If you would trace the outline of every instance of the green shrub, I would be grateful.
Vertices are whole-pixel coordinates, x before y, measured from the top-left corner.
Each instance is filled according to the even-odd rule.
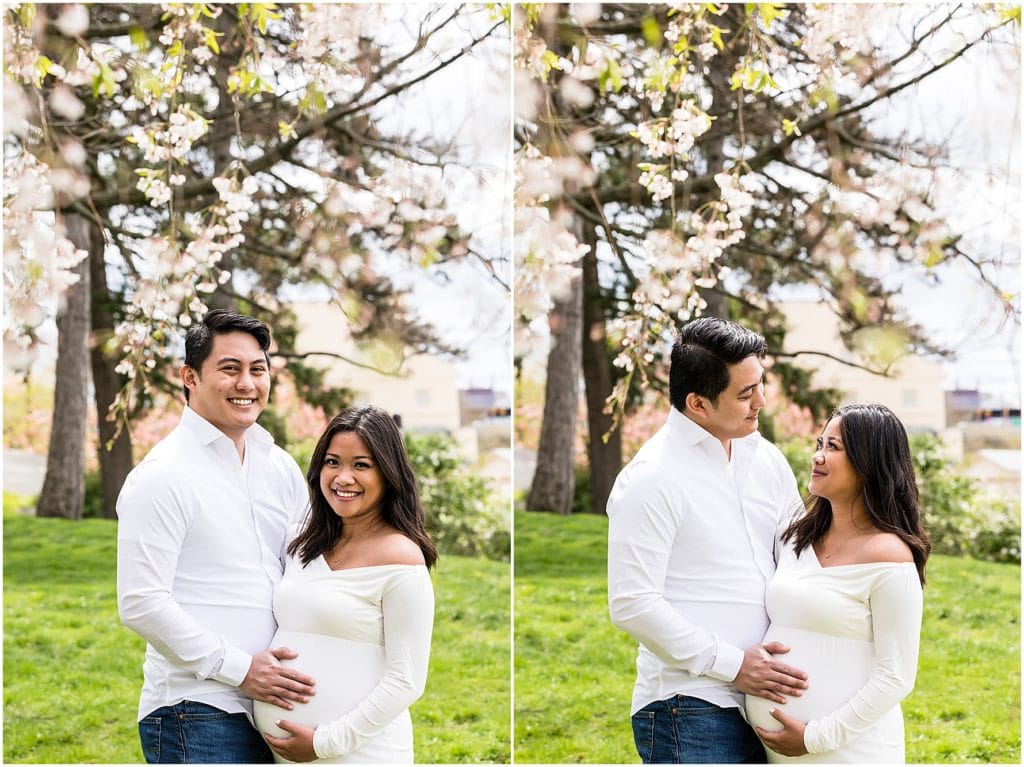
[[[933,553],[970,556],[980,560],[1020,563],[1020,505],[1014,500],[979,490],[976,481],[957,475],[937,436],[920,434],[911,436],[911,450],[925,518],[925,525],[933,545]]]
[[[571,514],[584,513],[591,513],[591,474],[589,468],[577,466],[574,468],[575,478],[573,498],[571,506]]]
[[[84,494],[82,514],[82,518],[103,518],[102,501],[102,494],[101,475],[98,470],[86,470],[84,477]]]
[[[405,440],[408,453],[418,480],[429,531],[441,553],[468,556],[481,556],[506,562],[510,556],[511,540],[507,509],[502,508],[495,495],[484,480],[468,472],[457,452],[453,438],[445,435],[418,435],[407,434]]]
[[[801,498],[808,495],[807,486],[810,477],[811,461],[814,450],[814,443],[813,438],[795,438],[777,444],[787,461],[796,479]]]

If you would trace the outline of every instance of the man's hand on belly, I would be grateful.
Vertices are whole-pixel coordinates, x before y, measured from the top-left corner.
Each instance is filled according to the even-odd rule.
[[[240,687],[241,691],[254,700],[270,703],[288,710],[295,708],[290,701],[307,703],[309,696],[315,695],[315,680],[307,675],[282,665],[278,661],[297,658],[297,653],[287,648],[271,648],[253,656],[249,670]]]
[[[787,646],[779,642],[770,642],[753,646],[745,651],[741,667],[733,683],[739,691],[768,699],[781,704],[787,703],[784,695],[799,697],[807,686],[807,673],[774,659],[772,654],[781,654],[790,651]]]

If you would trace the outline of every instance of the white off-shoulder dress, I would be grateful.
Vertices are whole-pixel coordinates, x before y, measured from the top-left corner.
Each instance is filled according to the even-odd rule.
[[[766,749],[769,762],[860,763],[905,763],[904,729],[900,701],[913,689],[916,673],[922,612],[922,589],[914,563],[872,563],[823,567],[810,546],[797,557],[791,545],[783,545],[777,570],[766,591],[766,607],[771,623],[764,641],[780,641],[790,647],[790,652],[777,657],[807,673],[809,688],[799,697],[791,697],[780,710],[808,724],[803,737],[808,755],[790,758]],[[772,731],[783,728],[768,712],[778,704],[749,694],[746,698],[746,712],[749,723]]]
[[[321,763],[413,763],[413,738],[409,707],[423,692],[426,680],[433,620],[434,599],[429,573],[424,565],[383,565],[333,571],[321,555],[303,567],[297,559],[289,558],[274,597],[274,613],[279,626],[272,645],[289,647],[299,655],[296,659],[282,662],[308,674],[316,680],[316,694],[305,704],[298,704],[290,711],[262,702],[254,703],[254,719],[260,732],[285,738],[289,735],[274,724],[279,718],[315,727],[314,747]],[[275,754],[277,762],[287,761]]]

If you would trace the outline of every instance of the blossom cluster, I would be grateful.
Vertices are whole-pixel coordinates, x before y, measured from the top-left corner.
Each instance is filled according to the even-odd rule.
[[[390,4],[368,3],[361,4],[310,3],[299,6],[298,16],[304,32],[297,41],[295,52],[311,82],[338,101],[345,101],[359,93],[365,84],[365,72],[361,71],[359,64],[368,30],[380,22],[395,19],[401,10]]]
[[[804,10],[807,22],[807,32],[800,44],[809,61],[814,62],[819,83],[837,92],[844,92],[852,96],[859,95],[861,88],[859,77],[864,68],[850,65],[851,60],[878,47],[880,31],[896,27],[896,16],[899,12],[899,4],[880,4],[812,3],[805,6]],[[865,19],[871,19],[871,24],[865,23]]]
[[[577,157],[555,158],[542,154],[536,146],[527,145],[516,155],[515,218],[515,235],[514,252],[516,311],[522,320],[528,323],[550,311],[555,300],[566,295],[573,280],[579,273],[579,259],[588,252],[589,246],[581,244],[571,229],[573,221],[563,208],[552,208],[547,204],[559,198],[570,185],[588,186],[594,182],[594,172]]]
[[[6,363],[13,369],[26,368],[31,364],[38,341],[38,329],[57,312],[56,300],[80,278],[72,271],[87,255],[86,251],[77,248],[65,235],[63,226],[53,212],[53,189],[49,181],[50,169],[31,154],[25,153],[5,162],[3,175],[4,265],[4,346]]]

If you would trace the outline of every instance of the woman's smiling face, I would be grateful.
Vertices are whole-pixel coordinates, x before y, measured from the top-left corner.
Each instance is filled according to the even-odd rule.
[[[859,494],[863,486],[863,481],[854,468],[846,451],[841,432],[841,418],[836,417],[829,421],[817,441],[817,447],[812,459],[812,473],[808,488],[810,493],[834,502],[850,501]]]
[[[379,514],[381,502],[386,488],[384,478],[369,448],[355,431],[337,432],[330,441],[320,472],[320,489],[333,511],[343,519]]]

